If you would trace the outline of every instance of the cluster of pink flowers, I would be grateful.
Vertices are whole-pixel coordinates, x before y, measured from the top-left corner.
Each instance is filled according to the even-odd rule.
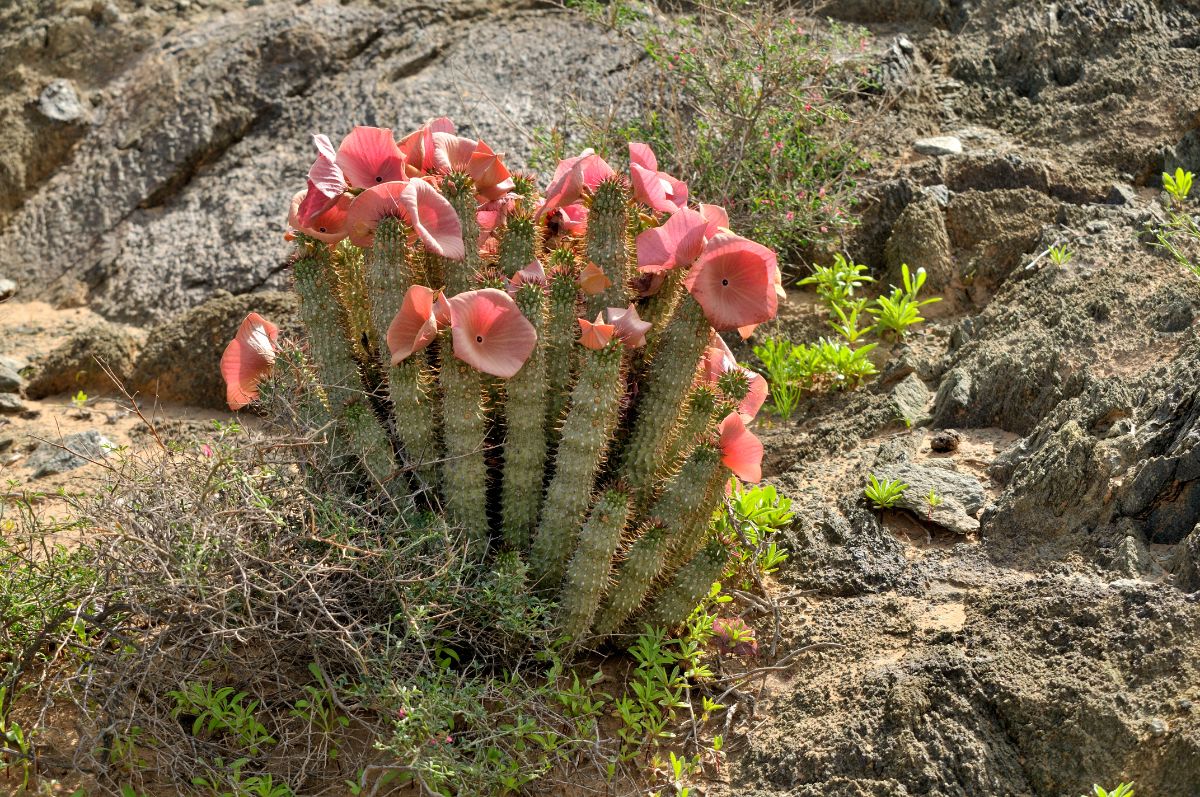
[[[450,120],[440,117],[397,141],[389,128],[355,127],[335,150],[326,135],[313,136],[317,154],[307,177],[307,187],[292,198],[288,238],[300,234],[332,246],[346,239],[356,247],[370,248],[380,220],[399,216],[425,250],[454,261],[464,258],[467,246],[474,246],[486,262],[498,252],[497,231],[522,198],[514,190],[513,175],[486,142],[460,136]],[[742,370],[717,332],[736,330],[746,338],[756,326],[773,318],[783,292],[775,252],[730,230],[726,210],[716,205],[690,204],[687,184],[660,170],[654,152],[646,144],[630,143],[627,179],[591,149],[560,162],[542,197],[534,204],[534,219],[551,236],[578,237],[587,230],[590,196],[603,180],[626,179],[644,216],[655,223],[636,236],[637,294],[644,298],[657,294],[673,271],[702,308],[714,331],[701,371],[714,384],[726,370]],[[547,282],[543,265],[535,260],[510,278],[508,291],[487,288],[446,296],[434,287],[412,285],[385,336],[393,363],[398,363],[433,342],[442,330],[450,330],[453,355],[482,372],[506,379],[517,373],[535,348],[538,334],[510,297],[521,284]],[[251,313],[221,359],[231,409],[241,408],[256,398],[258,380],[272,365],[277,328],[265,319]],[[741,479],[758,481],[762,444],[746,428],[766,399],[766,382],[760,375],[746,370],[752,389],[739,408],[720,423],[720,442],[727,464]],[[614,338],[630,349],[645,345],[651,324],[641,319],[636,304],[610,308],[593,319],[578,318],[580,344],[594,350],[607,346]],[[452,172],[467,174],[475,184],[479,238],[465,242],[457,213],[439,188]],[[607,274],[591,263],[577,276],[581,292],[595,296],[611,287]]]

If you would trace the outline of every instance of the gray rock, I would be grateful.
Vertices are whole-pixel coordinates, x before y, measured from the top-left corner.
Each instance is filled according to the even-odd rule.
[[[998,188],[989,190],[958,191],[951,196],[945,212],[945,229],[955,254],[959,271],[977,289],[992,290],[1003,282],[1019,267],[1028,262],[1027,255],[1038,247],[1043,226],[1054,221],[1061,203],[1035,190],[1027,188]]]
[[[878,466],[872,471],[879,479],[900,480],[909,486],[897,503],[895,508],[907,510],[926,520],[953,532],[964,535],[979,531],[980,523],[975,517],[986,503],[986,495],[982,485],[976,477],[953,470],[951,461],[937,460],[937,464],[948,463],[948,467],[910,463],[900,463]],[[935,508],[931,508],[928,500],[931,490],[943,501]]]
[[[1176,585],[1184,592],[1200,592],[1200,526],[1196,526],[1184,540],[1177,545],[1169,563],[1169,569],[1173,573]]]
[[[1134,205],[1138,198],[1136,191],[1131,185],[1124,183],[1114,183],[1110,189],[1106,200],[1108,204],[1117,205]]]
[[[26,408],[25,404],[18,395],[10,393],[0,393],[0,415],[9,415],[18,414],[24,412]]]
[[[28,366],[28,362],[25,358],[4,355],[0,355],[0,365],[19,373]]]
[[[38,109],[47,118],[57,122],[72,123],[85,119],[87,112],[81,103],[73,85],[70,81],[63,79],[52,81],[41,93],[38,103]]]
[[[120,49],[101,63],[75,68],[96,72],[107,110],[92,125],[64,125],[80,137],[54,142],[57,159],[47,157],[32,184],[0,167],[0,211],[13,211],[0,233],[0,263],[22,263],[22,289],[41,299],[84,295],[92,308],[111,320],[143,324],[166,321],[223,289],[236,294],[287,287],[290,246],[282,237],[290,197],[303,186],[313,155],[310,132],[325,131],[337,144],[353,124],[374,124],[405,133],[438,114],[453,117],[463,134],[486,139],[515,170],[527,167],[528,130],[562,124],[567,98],[577,99],[583,108],[608,108],[615,96],[631,110],[638,102],[627,86],[641,59],[637,49],[617,35],[560,10],[533,9],[533,0],[497,5],[481,0],[393,5],[354,0],[342,2],[238,4],[191,3],[186,12],[152,13],[150,7],[128,15],[126,22],[98,28],[89,20],[62,45],[94,58],[93,39]],[[25,152],[40,155],[44,142],[26,132]],[[25,163],[19,150],[11,162]]]
[[[888,276],[892,284],[901,284],[901,266],[906,263],[913,269],[924,267],[928,276],[926,288],[931,293],[938,292],[948,285],[954,274],[954,265],[942,209],[933,197],[922,194],[906,206],[894,224],[885,248]]]
[[[1177,167],[1195,173],[1200,173],[1200,129],[1193,129],[1184,134],[1174,146],[1166,148],[1164,152],[1164,170],[1173,173]]]
[[[940,207],[945,208],[949,202],[950,196],[950,192],[947,186],[943,184],[923,187],[921,193],[934,199]]]
[[[927,407],[932,394],[916,374],[909,374],[894,387],[891,392],[891,399],[900,418],[906,422],[906,426],[913,427],[927,423],[930,417]]]
[[[954,136],[938,136],[919,139],[914,142],[913,147],[919,153],[933,156],[956,155],[963,153],[963,147],[960,139]]]
[[[3,363],[0,363],[0,393],[18,393],[24,385],[24,380],[16,370]]]
[[[13,297],[17,291],[17,286],[15,282],[6,278],[0,278],[0,301],[3,301]]]
[[[32,478],[38,478],[58,474],[84,466],[90,462],[107,458],[116,447],[112,442],[95,430],[87,431],[66,436],[58,446],[44,441],[31,453],[26,463],[33,471]]]
[[[1126,535],[1117,547],[1114,559],[1113,568],[1131,578],[1138,578],[1153,572],[1157,568],[1144,543],[1134,535]]]

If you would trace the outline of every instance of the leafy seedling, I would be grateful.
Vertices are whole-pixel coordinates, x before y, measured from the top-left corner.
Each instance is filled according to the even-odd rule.
[[[878,509],[888,509],[894,507],[909,486],[898,479],[893,480],[885,479],[881,481],[873,474],[869,474],[869,484],[864,490],[864,494],[873,504]]]

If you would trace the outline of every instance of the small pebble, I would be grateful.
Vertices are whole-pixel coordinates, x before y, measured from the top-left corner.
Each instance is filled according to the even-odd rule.
[[[7,393],[0,393],[0,414],[17,414],[23,412],[26,408],[24,403],[17,394]]]
[[[1168,726],[1166,722],[1157,718],[1152,718],[1147,724],[1149,730],[1152,736],[1157,737],[1163,737],[1168,731]]]

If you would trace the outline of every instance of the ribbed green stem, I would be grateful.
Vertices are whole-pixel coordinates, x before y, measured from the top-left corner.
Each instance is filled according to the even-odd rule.
[[[580,533],[578,545],[567,569],[560,600],[560,624],[562,632],[573,638],[578,638],[587,632],[604,593],[608,586],[614,556],[620,543],[622,532],[628,520],[630,505],[628,494],[618,490],[609,490],[598,499]]]
[[[652,323],[654,331],[663,328],[674,311],[683,291],[682,286],[683,268],[676,268],[668,271],[658,292],[646,300],[644,305],[638,310],[642,320]]]
[[[632,434],[622,454],[620,476],[635,493],[635,500],[643,505],[652,494],[656,475],[667,454],[667,446],[688,393],[692,387],[699,362],[708,341],[710,327],[699,304],[688,294],[682,297],[675,313],[661,335],[646,374],[643,393],[638,403]]]
[[[699,386],[694,389],[687,403],[687,408],[675,434],[669,443],[667,455],[664,460],[664,467],[669,468],[686,458],[704,437],[709,429],[715,408],[715,396],[712,390],[706,386]]]
[[[547,492],[541,519],[533,543],[530,565],[536,582],[546,589],[555,589],[559,584],[589,503],[594,482],[615,429],[623,384],[621,373],[623,346],[615,340],[600,351],[586,351],[579,377],[571,395],[571,404],[562,426],[561,437],[555,460],[555,472]]]
[[[671,630],[685,621],[709,592],[714,582],[719,580],[728,560],[728,550],[720,540],[712,540],[674,575],[669,584],[654,599],[644,616],[644,624]]]
[[[707,486],[712,472],[720,467],[719,454],[712,446],[700,446],[691,454],[678,473],[668,484],[648,514],[652,530],[633,544],[618,571],[616,585],[606,602],[594,632],[603,635],[615,633],[641,605],[656,579],[667,570],[675,550],[689,545],[691,540],[703,537],[707,529],[706,501],[708,497]]]
[[[462,528],[468,543],[470,556],[478,562],[485,556],[489,537],[486,508],[486,467],[483,449],[486,436],[485,416],[482,410],[482,388],[480,373],[451,354],[449,335],[443,337],[443,358],[440,371],[440,377],[443,399],[446,455],[443,464],[443,499],[451,522]]]
[[[534,260],[538,243],[538,226],[529,215],[510,215],[501,231],[497,264],[506,277],[511,277]]]
[[[363,251],[343,240],[332,250],[331,259],[336,277],[336,297],[344,312],[344,326],[353,352],[365,363],[370,362],[369,348],[366,344],[372,334],[371,306],[365,281]]]
[[[585,241],[586,258],[600,267],[612,284],[604,291],[587,299],[588,320],[608,307],[626,307],[631,300],[630,284],[631,272],[630,243],[628,233],[629,202],[627,189],[616,179],[608,179],[596,187],[589,212]]]
[[[465,249],[465,255],[461,262],[440,258],[445,286],[445,296],[451,296],[473,289],[473,282],[482,265],[477,245],[479,233],[477,217],[478,204],[476,200],[473,181],[466,175],[455,173],[447,176],[443,182],[442,190],[444,195],[454,209],[460,221]]]
[[[329,256],[329,250],[322,244],[314,244],[307,254],[294,263],[294,287],[300,298],[300,316],[307,333],[311,356],[321,383],[329,400],[331,413],[336,417],[340,417],[342,407],[363,393],[357,366],[351,355],[350,343],[342,325],[343,312],[336,298],[336,278]]]
[[[393,417],[396,433],[404,452],[406,465],[415,472],[425,488],[431,488],[437,484],[437,468],[435,463],[438,458],[434,407],[428,391],[430,379],[426,372],[425,352],[415,352],[395,367],[391,365],[391,353],[386,343],[386,334],[410,287],[419,280],[408,244],[408,229],[399,219],[388,218],[379,221],[372,246],[366,253],[364,276],[370,302],[370,318],[382,368],[387,372],[389,393],[394,408]]]
[[[576,351],[575,340],[578,328],[578,291],[574,274],[567,270],[556,270],[551,273],[549,281],[550,291],[549,316],[546,329],[546,344],[547,422],[554,435],[559,427],[572,388],[572,369]]]
[[[546,378],[546,343],[544,336],[546,313],[546,299],[544,290],[540,285],[526,284],[518,290],[515,300],[520,310],[537,331],[538,341],[530,357],[518,372],[505,383],[508,412],[502,484],[502,514],[504,539],[510,547],[522,551],[528,548],[533,530],[536,526],[542,499],[542,490],[547,448],[547,432],[545,420],[547,399]]]
[[[651,526],[630,548],[617,573],[616,582],[607,595],[593,625],[593,634],[600,637],[606,637],[616,633],[631,615],[640,608],[655,579],[665,566],[666,561],[667,531],[664,527]]]

